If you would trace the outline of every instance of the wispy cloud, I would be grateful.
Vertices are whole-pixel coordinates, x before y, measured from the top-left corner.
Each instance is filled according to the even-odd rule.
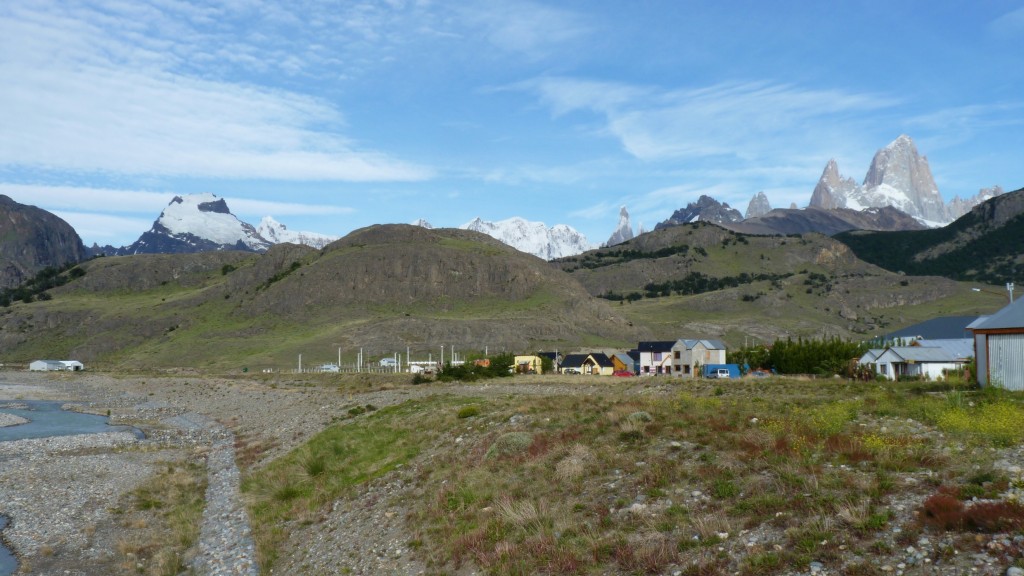
[[[533,2],[511,2],[479,2],[465,5],[457,12],[470,27],[481,31],[486,40],[500,49],[534,59],[548,57],[552,50],[567,42],[575,41],[594,31],[582,14]]]
[[[1024,33],[1024,8],[1017,8],[995,19],[990,23],[989,28],[997,37],[1007,39],[1018,41]]]
[[[897,105],[897,99],[879,95],[851,93],[838,90],[806,89],[791,85],[762,82],[728,83],[699,88],[672,90],[605,82],[595,82],[569,78],[547,77],[516,85],[521,89],[532,89],[558,116],[582,109],[604,116],[608,134],[618,139],[629,154],[646,161],[726,155],[745,159],[774,157],[780,149],[791,150],[796,143],[809,144],[820,130],[816,125],[849,122],[853,115]]]
[[[134,30],[125,16],[63,14],[51,7],[50,11],[0,15],[0,77],[12,79],[0,93],[4,121],[0,123],[0,165],[81,171],[242,178],[265,178],[291,180],[396,181],[422,180],[433,176],[430,168],[409,163],[360,145],[343,135],[344,116],[328,102],[288,91],[263,88],[244,83],[202,78],[180,72],[183,54],[175,54],[180,44],[146,37],[146,30]]]

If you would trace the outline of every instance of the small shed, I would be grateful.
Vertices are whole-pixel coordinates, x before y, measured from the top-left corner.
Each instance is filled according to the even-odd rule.
[[[1024,390],[1024,299],[1019,299],[989,317],[981,319],[968,327],[974,334],[975,356],[977,360],[978,383],[983,386],[995,384],[1004,388],[1017,391]]]
[[[58,371],[64,369],[60,361],[52,360],[37,360],[29,363],[29,371]]]
[[[36,360],[29,364],[29,371],[80,371],[84,369],[84,366],[81,362],[73,360]]]

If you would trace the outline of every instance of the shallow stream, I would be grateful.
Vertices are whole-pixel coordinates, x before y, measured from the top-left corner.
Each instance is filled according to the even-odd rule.
[[[56,401],[9,400],[0,400],[0,413],[12,414],[27,419],[27,423],[12,426],[0,427],[0,442],[37,438],[121,431],[133,431],[137,436],[142,437],[142,431],[129,426],[108,426],[108,417],[71,411],[61,409],[67,403]],[[0,539],[0,576],[9,576],[17,570],[17,560]],[[4,510],[0,509],[0,532],[7,526],[9,519],[1,514]]]

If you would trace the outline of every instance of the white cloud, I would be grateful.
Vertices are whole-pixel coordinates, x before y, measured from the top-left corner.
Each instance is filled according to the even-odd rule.
[[[470,28],[481,30],[488,42],[503,50],[516,53],[531,59],[545,58],[558,46],[585,36],[593,31],[584,17],[577,13],[532,2],[482,2],[463,6],[461,15]]]
[[[989,28],[997,37],[1019,41],[1020,37],[1024,34],[1024,8],[1017,8],[995,19],[990,23]]]
[[[90,212],[82,212],[58,210],[52,212],[71,225],[87,245],[94,243],[102,245],[122,245],[129,244],[152,226],[156,216],[149,219],[141,218],[135,218]]]
[[[55,211],[91,211],[101,207],[105,212],[124,213],[142,212],[153,214],[150,223],[176,194],[171,193],[123,190],[83,187],[0,183],[0,194],[8,196],[20,203],[34,205]]]
[[[624,84],[549,77],[518,85],[514,87],[532,89],[558,116],[582,109],[605,116],[607,133],[618,139],[629,154],[646,161],[726,155],[746,159],[776,157],[813,143],[817,133],[829,131],[833,125],[850,122],[851,116],[892,106],[898,102],[894,99],[870,94],[849,93],[839,90],[805,89],[789,85],[758,82],[720,84],[696,89],[666,90]]]
[[[0,16],[0,77],[12,79],[0,93],[0,165],[79,171],[295,180],[412,181],[430,178],[433,170],[395,159],[383,153],[364,149],[339,133],[345,124],[341,115],[330,103],[299,94],[238,83],[205,79],[172,71],[176,57],[162,55],[163,42],[145,39],[145,31],[130,30],[125,18],[84,16],[80,19],[42,11]],[[130,44],[107,34],[111,29],[132,37]],[[291,60],[286,65],[293,68],[301,65]]]

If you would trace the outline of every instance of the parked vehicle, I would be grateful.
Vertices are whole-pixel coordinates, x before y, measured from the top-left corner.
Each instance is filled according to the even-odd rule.
[[[384,358],[379,361],[379,365],[382,367],[388,367],[392,368],[397,366],[397,360],[394,358]]]
[[[323,372],[340,372],[340,367],[336,364],[332,363],[328,363],[317,367],[316,371]]]
[[[575,368],[566,368],[564,369],[563,370],[563,374],[580,375],[581,371],[579,369]]]
[[[614,371],[613,376],[622,377],[633,377],[634,375],[631,371],[625,370]]]
[[[730,378],[730,374],[728,369],[723,368],[719,368],[708,374],[707,378],[722,378],[726,379]]]

